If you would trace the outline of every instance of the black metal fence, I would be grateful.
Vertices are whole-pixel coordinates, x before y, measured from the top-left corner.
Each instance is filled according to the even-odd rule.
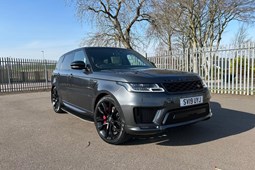
[[[29,91],[48,89],[50,88],[51,84],[51,74],[54,69],[57,61],[47,60],[24,59],[12,58],[0,58],[0,93],[18,92]]]

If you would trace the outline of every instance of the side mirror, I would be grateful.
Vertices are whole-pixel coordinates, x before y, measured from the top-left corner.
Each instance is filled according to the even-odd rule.
[[[82,61],[75,61],[71,63],[71,67],[72,69],[81,70],[86,68],[85,63]]]

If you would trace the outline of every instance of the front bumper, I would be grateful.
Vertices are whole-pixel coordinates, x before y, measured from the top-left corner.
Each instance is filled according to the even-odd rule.
[[[212,115],[210,107],[210,93],[208,89],[204,88],[203,90],[194,92],[174,94],[164,93],[134,93],[128,92],[124,90],[120,93],[115,96],[117,100],[118,100],[122,110],[125,123],[125,129],[128,134],[137,135],[150,135],[160,133],[165,130],[169,128],[190,124],[209,119]],[[203,96],[203,103],[196,105],[185,107],[180,107],[180,98],[194,97],[195,96]]]
[[[202,117],[197,118],[184,121],[180,121],[176,123],[168,124],[162,124],[164,123],[159,124],[155,123],[147,124],[137,124],[137,126],[133,126],[127,125],[125,130],[128,134],[137,135],[151,135],[163,132],[164,131],[167,129],[180,126],[192,124],[197,122],[210,119],[212,115],[212,113],[210,110],[209,113],[206,115]],[[167,114],[162,117],[164,118],[169,117],[169,114]],[[159,120],[162,118],[158,119]]]

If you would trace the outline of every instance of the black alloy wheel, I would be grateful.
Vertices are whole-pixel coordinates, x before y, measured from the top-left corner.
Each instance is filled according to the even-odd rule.
[[[105,96],[98,102],[95,109],[94,120],[97,131],[99,135],[102,139],[108,143],[113,144],[119,144],[123,143],[129,139],[131,137],[125,132],[124,127],[125,125],[122,117],[121,110],[116,101],[110,96]]]
[[[55,86],[52,90],[51,95],[51,101],[53,106],[53,110],[57,113],[64,113],[64,112],[61,108],[61,104],[60,99],[58,94],[57,89]]]

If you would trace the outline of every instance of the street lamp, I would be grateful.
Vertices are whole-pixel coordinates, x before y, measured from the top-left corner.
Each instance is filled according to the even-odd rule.
[[[42,51],[42,58],[44,61],[44,51],[42,49],[41,53]]]
[[[40,51],[42,52],[42,56],[44,64],[45,78],[46,87],[48,84],[48,80],[47,76],[48,78],[47,74],[46,61],[45,57],[44,56],[44,50]]]

